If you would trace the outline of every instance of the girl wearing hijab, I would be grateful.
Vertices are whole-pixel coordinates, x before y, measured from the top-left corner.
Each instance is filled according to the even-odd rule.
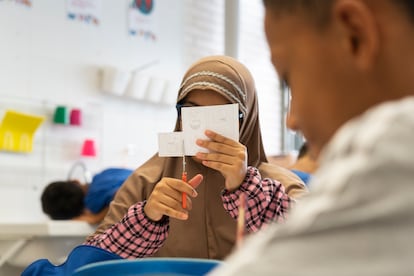
[[[156,154],[132,174],[119,190],[111,204],[109,212],[94,234],[88,239],[87,244],[97,246],[115,253],[124,258],[137,258],[145,256],[205,258],[222,259],[229,254],[235,244],[236,222],[224,209],[221,193],[225,187],[225,182],[236,178],[241,183],[245,177],[248,165],[258,168],[263,177],[275,179],[281,182],[276,189],[281,192],[280,201],[283,207],[290,201],[287,194],[293,197],[305,189],[303,183],[290,172],[268,163],[263,147],[259,121],[257,96],[253,79],[247,68],[235,59],[225,56],[211,56],[202,59],[192,65],[185,75],[178,93],[177,104],[186,106],[238,103],[241,119],[239,148],[232,151],[235,156],[236,169],[224,176],[221,172],[207,167],[194,158],[187,158],[186,168],[189,178],[193,177],[187,186],[181,181],[182,159],[175,157],[160,157]],[[191,210],[184,210],[181,206],[181,192],[197,196],[188,200]],[[180,116],[178,116],[174,131],[180,131]],[[190,185],[197,186],[202,180],[195,193]],[[280,212],[286,213],[287,207]],[[242,156],[238,163],[240,152]]]
[[[184,76],[178,93],[177,102],[178,115],[174,131],[180,131],[181,127],[180,111],[182,106],[201,106],[237,103],[239,107],[240,128],[240,141],[232,141],[231,146],[226,146],[226,165],[212,169],[196,157],[186,158],[186,169],[189,179],[188,183],[181,180],[182,164],[182,157],[160,157],[156,154],[131,174],[118,191],[110,205],[108,213],[93,235],[87,238],[85,245],[104,254],[106,259],[110,253],[113,258],[174,257],[205,258],[222,260],[231,252],[235,244],[237,222],[223,207],[223,199],[228,188],[237,187],[246,179],[248,171],[253,166],[263,178],[275,179],[273,189],[268,193],[273,198],[269,201],[278,203],[278,216],[271,219],[283,222],[292,200],[306,192],[306,187],[298,177],[288,170],[268,163],[263,147],[259,121],[257,96],[253,79],[247,68],[235,59],[225,56],[212,56],[201,59],[192,65]],[[187,209],[182,207],[182,192],[187,193]]]

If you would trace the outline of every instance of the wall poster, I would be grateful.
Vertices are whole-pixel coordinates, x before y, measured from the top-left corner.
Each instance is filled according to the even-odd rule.
[[[32,1],[34,0],[0,0],[0,3],[5,2],[11,2],[9,3],[13,2],[13,3],[27,7],[32,7]]]
[[[155,0],[132,0],[128,8],[128,31],[131,36],[136,36],[142,38],[146,40],[157,41],[156,21],[154,17],[154,4]]]
[[[74,20],[78,20],[88,24],[99,25],[101,20],[101,0],[67,0],[67,18]]]

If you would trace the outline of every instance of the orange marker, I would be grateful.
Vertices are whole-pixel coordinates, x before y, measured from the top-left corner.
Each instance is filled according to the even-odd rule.
[[[186,182],[187,184],[187,178],[186,165],[184,149],[184,140],[183,142],[183,153],[182,160],[183,164],[182,177],[182,181]],[[187,206],[186,193],[183,192],[182,195],[182,208],[186,209]]]

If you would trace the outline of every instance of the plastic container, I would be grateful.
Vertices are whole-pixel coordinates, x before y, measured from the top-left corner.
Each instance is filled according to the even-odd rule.
[[[101,86],[101,90],[102,89],[104,93],[120,96],[124,94],[130,80],[131,76],[131,72],[117,68],[109,66],[103,68],[103,74]]]
[[[86,265],[77,269],[72,276],[92,276],[96,275],[103,276],[111,276],[115,275],[120,276],[132,275],[137,276],[190,276],[188,275],[194,276],[205,275],[215,267],[221,263],[221,261],[207,259],[185,258],[143,258],[145,259],[129,260],[121,260],[107,261]]]
[[[82,114],[80,109],[75,108],[71,110],[70,115],[70,125],[80,126],[82,123]]]
[[[94,157],[96,156],[96,152],[95,141],[92,139],[85,139],[83,143],[81,152],[81,156],[88,157]]]
[[[53,122],[57,124],[68,124],[69,122],[68,110],[66,106],[58,106],[55,108],[54,119],[53,117]]]
[[[17,111],[11,110],[7,110],[3,119],[0,123],[0,150],[15,152],[28,153],[32,151],[33,147],[33,141],[35,133],[38,128],[43,122],[45,118],[41,116],[23,113]]]

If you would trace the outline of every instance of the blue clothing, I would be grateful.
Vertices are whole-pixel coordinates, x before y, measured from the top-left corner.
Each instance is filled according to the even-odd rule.
[[[95,263],[84,266],[76,270],[72,276],[112,276],[116,275],[121,276],[157,276],[167,275],[174,276],[201,276],[206,275],[215,268],[224,263],[218,260],[194,258],[176,257],[154,257],[152,258],[143,258],[132,260],[118,260]]]
[[[296,170],[292,169],[291,171],[297,175],[306,185],[308,185],[308,181],[309,182],[312,175],[312,174],[301,171]]]
[[[129,169],[121,168],[110,168],[104,170],[98,174],[94,176],[91,183],[90,183],[88,191],[85,197],[85,207],[93,213],[97,213],[107,206],[108,206],[117,191],[124,182],[133,171]]]
[[[64,276],[71,275],[76,269],[88,264],[104,261],[113,260],[118,260],[123,258],[111,252],[104,250],[100,248],[88,245],[81,245],[74,248],[69,255],[65,263],[56,266],[51,263],[46,259],[40,259],[36,261],[31,264],[22,272],[21,276]]]

